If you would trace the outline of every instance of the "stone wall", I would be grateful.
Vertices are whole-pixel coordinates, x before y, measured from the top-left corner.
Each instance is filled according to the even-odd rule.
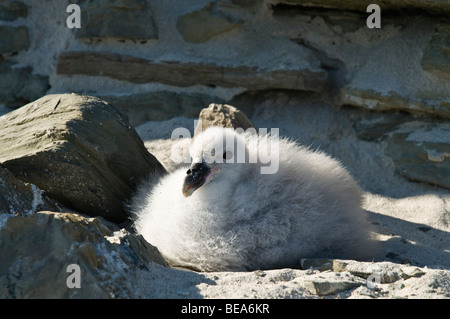
[[[135,127],[149,120],[165,120],[178,116],[197,117],[201,109],[212,103],[227,103],[237,106],[248,116],[252,115],[255,103],[266,92],[316,92],[328,103],[336,107],[351,106],[370,111],[389,112],[392,116],[371,117],[369,122],[356,123],[361,138],[389,138],[386,152],[398,165],[398,172],[408,178],[450,188],[448,178],[450,133],[446,122],[450,117],[450,21],[448,17],[450,6],[447,1],[347,1],[257,0],[249,1],[227,0],[216,1],[206,0],[169,1],[165,0],[37,1],[4,0],[0,4],[0,105],[12,108],[21,106],[46,94],[75,92],[97,96],[114,104]],[[381,28],[368,29],[366,8],[371,2],[380,4],[381,12]],[[72,14],[66,10],[69,3],[79,4],[81,28],[69,28],[66,20]],[[394,133],[409,117],[395,116],[395,112],[413,113],[421,124],[403,126],[401,133]],[[377,127],[389,128],[378,136]],[[421,171],[423,166],[431,168],[425,174]],[[412,131],[424,132],[411,137]],[[446,172],[436,177],[435,172]]]
[[[179,94],[187,95],[205,106],[205,101],[230,100],[246,93],[264,90],[282,89],[320,92],[328,95],[332,91],[338,105],[352,105],[374,110],[399,109],[449,118],[449,50],[448,46],[449,26],[448,20],[449,4],[442,1],[426,2],[418,1],[402,2],[401,6],[387,1],[381,2],[382,29],[369,29],[366,25],[366,2],[306,1],[144,1],[80,1],[81,15],[81,28],[68,28],[66,24],[68,1],[50,1],[43,3],[4,1],[0,7],[1,31],[0,52],[2,56],[2,90],[1,103],[11,106],[19,106],[47,93],[83,92],[114,99],[121,96],[119,106],[125,113],[132,112],[128,102],[138,99],[152,100],[154,95],[174,93],[159,105],[141,104],[145,115],[131,124],[138,124],[145,119],[163,119],[182,114],[191,116],[202,108],[200,104],[195,111],[183,110],[177,98]],[[171,114],[159,114],[153,109],[172,108]]]

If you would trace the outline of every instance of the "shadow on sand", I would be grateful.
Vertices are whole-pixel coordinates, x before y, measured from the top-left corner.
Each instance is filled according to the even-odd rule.
[[[388,239],[382,242],[382,249],[384,249],[384,260],[399,263],[409,263],[421,267],[426,266],[430,268],[443,268],[450,269],[450,232],[437,229],[424,224],[416,223],[369,211],[367,211],[370,219],[377,227],[379,234]]]

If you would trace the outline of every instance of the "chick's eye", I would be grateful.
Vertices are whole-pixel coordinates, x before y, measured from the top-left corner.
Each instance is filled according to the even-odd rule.
[[[223,159],[228,160],[232,158],[233,157],[233,153],[230,151],[225,151],[223,154]]]

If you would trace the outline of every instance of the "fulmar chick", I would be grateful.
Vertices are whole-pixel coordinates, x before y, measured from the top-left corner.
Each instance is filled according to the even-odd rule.
[[[156,246],[171,265],[189,268],[200,271],[235,271],[292,267],[299,267],[300,258],[315,258],[322,257],[366,260],[374,257],[377,246],[371,236],[372,228],[361,208],[362,194],[356,183],[340,163],[321,152],[310,150],[287,139],[268,135],[240,134],[231,129],[211,127],[195,138],[190,147],[192,167],[181,168],[165,176],[154,186],[139,192],[135,227],[150,243]],[[272,164],[272,172],[268,172],[268,165]],[[269,156],[273,163],[268,163]]]

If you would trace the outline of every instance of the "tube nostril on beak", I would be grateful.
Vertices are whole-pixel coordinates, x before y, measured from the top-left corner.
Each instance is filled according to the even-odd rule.
[[[191,175],[196,173],[200,171],[202,169],[203,165],[203,163],[197,163],[192,166],[192,167],[188,169],[186,173],[187,175]]]
[[[188,175],[197,173],[198,172],[204,167],[203,163],[198,163],[194,164],[190,169],[188,169],[187,173]]]

